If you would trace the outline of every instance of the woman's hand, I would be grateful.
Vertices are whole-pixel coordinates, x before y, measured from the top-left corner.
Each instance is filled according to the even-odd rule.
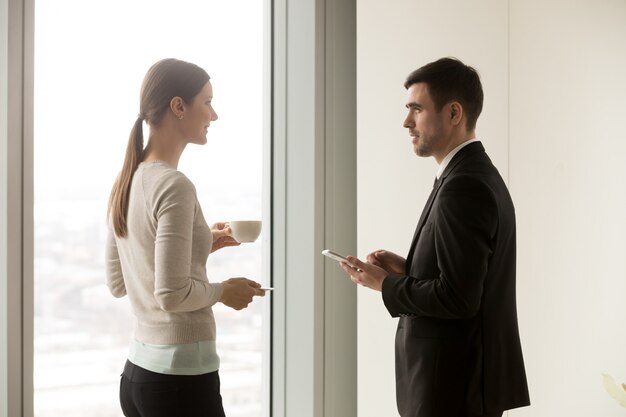
[[[234,246],[238,246],[241,244],[231,236],[232,232],[230,227],[228,223],[222,222],[212,224],[211,229],[213,240],[211,249],[211,253],[216,251],[225,247]]]
[[[223,282],[222,281],[223,292],[220,300],[223,304],[236,310],[240,310],[247,307],[252,300],[254,296],[264,296],[266,291],[259,289],[261,288],[261,284],[243,277],[239,277],[237,278],[231,278]]]

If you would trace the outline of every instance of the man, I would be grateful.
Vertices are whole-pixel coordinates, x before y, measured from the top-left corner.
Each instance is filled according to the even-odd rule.
[[[419,220],[407,259],[382,249],[367,255],[367,263],[350,256],[341,265],[354,282],[381,292],[384,304],[393,317],[400,317],[396,337],[396,383],[398,411],[402,417],[500,417],[505,410],[530,404],[518,328],[516,306],[516,236],[514,206],[506,186],[475,134],[476,121],[482,110],[483,94],[479,77],[474,69],[455,59],[444,58],[428,64],[410,74],[405,83],[408,93],[408,114],[404,122],[417,156],[433,156],[439,165],[433,190]]]

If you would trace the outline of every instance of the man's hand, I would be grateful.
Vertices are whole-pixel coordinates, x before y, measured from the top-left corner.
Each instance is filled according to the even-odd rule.
[[[382,284],[385,278],[389,275],[387,271],[380,267],[369,263],[365,263],[356,258],[351,256],[347,256],[347,262],[343,260],[340,264],[343,270],[349,274],[353,282],[377,291],[382,291]]]
[[[371,253],[367,256],[367,262],[371,264],[379,267],[385,270],[390,274],[397,274],[402,275],[406,273],[406,259],[392,252],[384,250],[378,250]]]

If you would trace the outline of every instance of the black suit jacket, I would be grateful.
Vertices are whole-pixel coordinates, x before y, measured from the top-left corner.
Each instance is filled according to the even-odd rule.
[[[406,264],[406,276],[390,275],[383,281],[382,294],[385,305],[392,316],[400,317],[396,337],[396,384],[398,409],[402,417],[469,417],[524,406],[530,403],[518,329],[516,305],[516,233],[514,207],[506,185],[479,142],[474,142],[464,147],[455,155],[435,185],[418,223]]]

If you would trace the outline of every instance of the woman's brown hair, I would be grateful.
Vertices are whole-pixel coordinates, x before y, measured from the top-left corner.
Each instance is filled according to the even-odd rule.
[[[127,224],[127,218],[130,190],[133,176],[137,168],[142,161],[144,149],[143,124],[144,119],[148,125],[153,127],[159,125],[169,109],[171,100],[175,97],[179,97],[186,103],[191,103],[192,99],[201,91],[210,78],[206,71],[194,64],[175,59],[164,59],[154,64],[148,71],[144,78],[140,94],[140,112],[131,130],[122,169],[114,183],[109,199],[108,212],[116,236],[120,238],[126,237],[128,229]]]

